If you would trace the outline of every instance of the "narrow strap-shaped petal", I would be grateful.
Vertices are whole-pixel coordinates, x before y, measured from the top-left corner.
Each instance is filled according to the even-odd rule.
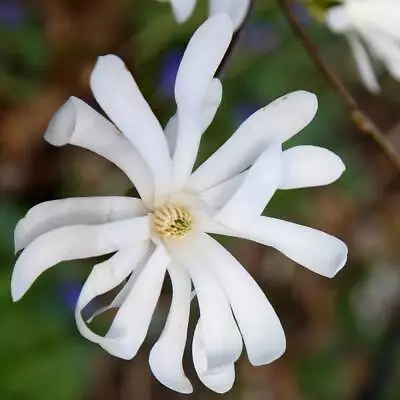
[[[178,241],[169,241],[168,248],[174,258],[184,265],[188,270],[194,285],[199,303],[201,319],[201,329],[204,346],[207,356],[207,370],[211,370],[236,361],[240,355],[242,348],[242,340],[227,299],[225,294],[215,274],[205,260],[203,255],[197,245],[197,233]]]
[[[246,175],[246,171],[242,173],[238,174],[231,178],[200,193],[201,199],[208,205],[214,208],[219,208],[226,204],[229,199],[231,198],[241,185]]]
[[[282,182],[282,154],[281,143],[277,144],[271,144],[256,161],[246,174],[244,180],[240,186],[230,199],[215,216],[214,219],[231,227],[239,228],[243,225],[251,224],[251,220],[260,215]]]
[[[17,259],[12,275],[11,288],[12,296],[15,302],[22,297],[39,275],[51,267],[62,261],[93,257],[113,252],[137,242],[145,240],[150,237],[149,217],[145,216],[97,225],[76,225],[59,228],[43,234],[30,243]]]
[[[37,205],[30,209],[24,218],[19,221],[15,229],[14,235],[15,247],[16,252],[27,246],[35,238],[47,232],[60,227],[81,224],[101,224],[145,215],[147,209],[141,200],[136,198],[117,196],[109,197],[100,197],[72,198],[48,201]]]
[[[307,126],[314,116],[317,110],[317,99],[314,94],[303,91],[297,91],[284,96],[274,101],[267,106],[257,111],[241,125],[227,142],[222,146],[193,173],[188,182],[188,187],[194,191],[201,192],[222,182],[245,170],[259,157],[269,144],[286,141]]]
[[[340,158],[334,153],[327,149],[315,146],[295,146],[283,152],[282,157],[282,180],[279,189],[291,189],[318,186],[327,185],[337,180],[345,170],[345,166]]]
[[[169,388],[178,392],[187,394],[192,393],[193,389],[191,384],[184,372],[182,364],[182,360],[185,348],[189,318],[191,297],[191,281],[186,269],[181,265],[173,262],[167,267],[172,283],[172,301],[165,327],[160,337],[151,350],[149,359],[150,367],[155,377],[163,384]]]
[[[356,33],[351,32],[346,35],[351,49],[353,53],[356,64],[357,69],[361,80],[365,87],[372,93],[376,94],[380,92],[380,86],[370,58],[363,44],[359,38]]]
[[[132,76],[121,59],[114,55],[108,55],[99,58],[91,75],[90,83],[94,95],[97,101],[109,117],[137,149],[151,171],[154,181],[156,202],[162,202],[165,195],[170,194],[172,177],[172,164],[167,143],[161,126],[140,91]]]
[[[196,4],[196,0],[170,0],[175,18],[178,23],[182,23],[186,21],[192,14],[194,10]],[[164,1],[166,0],[162,0],[160,1]]]
[[[183,57],[177,74],[175,88],[175,96],[177,105],[178,133],[174,157],[174,183],[175,189],[181,189],[192,170],[197,154],[201,136],[203,132],[202,113],[204,103],[208,92],[216,90],[218,96],[221,86],[212,79],[231,41],[233,31],[231,22],[228,16],[223,13],[210,18],[199,27],[190,40]],[[217,85],[217,89],[210,89],[210,85]]]
[[[216,369],[211,372],[207,370],[207,357],[201,333],[201,320],[199,320],[195,328],[192,346],[192,355],[195,369],[202,383],[212,391],[222,394],[228,392],[233,386],[235,379],[235,371],[233,362]]]
[[[235,30],[240,27],[249,9],[250,4],[250,0],[209,0],[210,8],[210,15],[221,13],[228,13],[232,20]]]
[[[149,241],[144,241],[120,250],[107,260],[94,266],[81,291],[75,309],[75,317],[78,329],[81,334],[88,339],[96,343],[102,342],[105,338],[93,332],[86,324],[82,317],[81,311],[95,298],[109,291],[120,284],[132,272],[139,266],[149,249]]]
[[[344,266],[347,260],[347,247],[344,242],[333,236],[318,230],[305,226],[274,218],[260,216],[252,221],[246,226],[242,226],[240,230],[235,232],[227,230],[226,234],[248,239],[275,248],[299,264],[321,275],[331,278],[339,272]]]
[[[205,132],[213,120],[222,99],[222,85],[219,79],[214,78],[211,82],[207,91],[206,96],[202,105],[200,126],[202,134]],[[172,156],[176,148],[176,144],[178,133],[178,114],[175,114],[168,122],[164,130],[166,136],[170,151]]]
[[[119,340],[110,340],[100,344],[104,349],[114,356],[126,359],[130,359],[134,357],[145,339],[161,290],[167,265],[169,264],[171,260],[164,248],[160,243],[155,250],[141,272],[127,297],[118,312],[106,336],[107,339],[113,339],[117,338]]]
[[[269,363],[280,357],[284,353],[286,345],[285,336],[282,326],[274,310],[266,297],[255,281],[235,258],[222,246],[217,241],[206,234],[202,234],[200,239],[207,259],[214,269],[227,295],[243,338],[250,362],[254,365],[260,365]]]
[[[51,144],[55,146],[62,146],[68,143],[77,146],[87,149],[100,155],[113,163],[122,170],[136,187],[142,199],[148,204],[152,204],[153,198],[153,181],[150,171],[146,165],[144,160],[133,145],[121,134],[115,126],[84,102],[76,97],[71,97],[55,114],[50,122],[45,135],[45,139]]]

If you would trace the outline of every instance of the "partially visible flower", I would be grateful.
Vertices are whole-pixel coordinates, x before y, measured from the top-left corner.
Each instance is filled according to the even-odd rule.
[[[318,107],[314,94],[300,91],[286,95],[252,114],[236,131],[227,142],[196,170],[192,172],[202,136],[212,121],[222,98],[222,84],[214,75],[231,41],[233,28],[228,15],[218,15],[209,19],[195,32],[186,49],[176,77],[175,92],[177,111],[163,130],[122,61],[114,55],[100,57],[91,75],[91,87],[96,100],[113,122],[115,126],[78,98],[71,98],[54,116],[45,135],[46,140],[57,147],[69,143],[98,153],[118,166],[135,185],[141,198],[117,197],[73,198],[46,202],[33,207],[18,224],[15,231],[15,246],[17,251],[24,249],[16,262],[11,283],[13,300],[19,300],[43,271],[62,261],[114,253],[108,260],[96,265],[82,288],[76,307],[76,323],[81,334],[117,357],[132,359],[144,341],[159,297],[166,271],[171,278],[173,291],[171,306],[164,330],[151,351],[149,361],[152,372],[161,383],[178,392],[191,393],[192,387],[183,370],[182,360],[186,342],[193,283],[200,310],[192,346],[194,366],[202,382],[213,391],[224,393],[232,387],[235,377],[235,363],[242,352],[243,340],[251,363],[257,365],[270,363],[282,355],[285,349],[285,337],[280,321],[265,295],[240,263],[208,233],[215,233],[244,238],[274,247],[296,262],[324,276],[332,277],[345,265],[348,247],[337,238],[308,227],[260,215],[277,190],[324,185],[335,181],[344,171],[341,159],[327,149],[311,146],[298,146],[282,151],[282,144],[304,128],[313,118]],[[82,317],[82,310],[97,297],[124,282],[124,286],[109,307],[119,308],[105,338],[91,331]]]
[[[212,16],[221,13],[227,13],[232,20],[235,30],[240,27],[246,15],[250,5],[250,0],[209,0],[209,15]],[[189,19],[193,12],[196,4],[196,0],[157,0],[161,2],[170,2],[171,4],[174,15],[178,23],[182,23]]]
[[[23,23],[25,19],[25,13],[23,7],[18,0],[8,0],[0,3],[0,24],[7,29],[13,29],[17,27]]]
[[[380,86],[371,61],[371,56],[383,64],[383,65],[394,78],[400,81],[400,2],[397,0],[344,0],[343,5],[336,6],[331,8],[326,12],[325,19],[327,25],[333,32],[345,35],[352,50],[360,77],[366,88],[373,93],[380,93]]]

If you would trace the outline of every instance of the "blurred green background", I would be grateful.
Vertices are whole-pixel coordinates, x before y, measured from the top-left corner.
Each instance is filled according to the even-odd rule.
[[[151,376],[148,365],[148,353],[161,329],[169,307],[170,287],[166,285],[145,345],[133,361],[116,360],[77,334],[73,315],[74,303],[94,260],[59,265],[42,276],[20,303],[12,304],[8,287],[14,261],[13,228],[30,207],[41,201],[63,197],[122,194],[129,190],[129,182],[120,171],[100,157],[78,148],[52,148],[41,138],[51,115],[72,94],[94,103],[88,88],[88,76],[97,56],[111,52],[123,57],[160,120],[165,123],[174,110],[173,83],[180,58],[191,33],[206,17],[206,1],[199,1],[195,15],[185,25],[177,26],[168,5],[150,0],[1,0],[0,5],[0,391],[1,400],[63,400],[176,399],[185,397],[165,389]],[[214,123],[203,138],[201,158],[214,151],[246,117],[278,96],[297,89],[310,90],[318,95],[320,107],[315,121],[288,144],[313,144],[328,147],[344,159],[347,169],[342,179],[328,187],[278,192],[265,213],[322,229],[340,237],[349,244],[349,265],[333,280],[324,279],[294,264],[276,251],[248,242],[231,240],[226,243],[247,268],[267,294],[281,319],[289,341],[286,354],[273,364],[257,368],[250,366],[244,354],[238,364],[236,385],[224,398],[237,400],[352,399],[400,400],[400,199],[398,178],[371,141],[353,128],[341,103],[312,65],[274,1],[255,0],[255,6],[226,67],[223,80],[224,98]],[[382,75],[383,94],[380,98],[368,94],[359,84],[347,44],[313,20],[301,5],[295,5],[294,11],[324,57],[343,79],[362,106],[395,142],[399,142],[400,85]],[[221,398],[199,384],[188,356],[185,365],[195,389],[193,399]],[[104,327],[112,316],[103,317]]]

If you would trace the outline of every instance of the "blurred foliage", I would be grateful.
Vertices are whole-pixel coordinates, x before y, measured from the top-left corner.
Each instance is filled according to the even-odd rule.
[[[123,56],[160,120],[165,124],[174,110],[173,83],[178,63],[190,35],[206,16],[206,1],[200,2],[195,15],[184,25],[178,26],[173,19],[168,5],[154,1],[112,0],[91,1],[61,0],[22,1],[9,0],[0,3],[0,261],[0,308],[2,319],[0,334],[0,398],[7,400],[144,399],[181,398],[158,385],[150,376],[147,362],[148,348],[142,350],[137,358],[130,363],[116,361],[106,357],[100,348],[80,337],[75,328],[72,305],[93,261],[68,263],[46,272],[18,304],[12,304],[9,292],[9,282],[15,258],[13,252],[13,230],[17,221],[38,201],[69,196],[124,193],[130,187],[127,179],[104,160],[81,149],[51,149],[42,141],[42,133],[51,115],[69,95],[79,95],[92,102],[87,85],[87,75],[97,56],[113,50]],[[344,159],[348,168],[341,180],[327,188],[278,192],[265,213],[321,228],[344,238],[350,246],[350,263],[335,280],[328,282],[297,266],[274,251],[253,244],[223,239],[270,296],[288,335],[288,350],[283,358],[268,366],[257,368],[249,367],[244,355],[239,363],[235,388],[225,397],[231,399],[375,399],[394,400],[400,398],[399,328],[391,324],[399,315],[400,294],[395,291],[376,315],[372,311],[385,293],[386,285],[379,286],[370,293],[366,290],[372,272],[385,262],[392,273],[399,274],[399,197],[392,193],[393,174],[371,144],[351,127],[342,105],[313,67],[302,48],[293,36],[276,3],[256,0],[254,10],[225,70],[223,102],[212,126],[204,137],[199,162],[215,150],[249,114],[285,93],[299,89],[317,93],[320,106],[315,120],[287,145],[312,144],[328,147]],[[370,113],[386,128],[395,125],[399,107],[398,86],[383,75],[384,98],[374,98],[360,88],[346,44],[313,20],[301,5],[296,5],[296,14],[319,48]],[[170,288],[166,285],[166,295],[162,299],[146,348],[154,340],[168,309]],[[363,389],[372,383],[370,393],[374,393],[376,374],[383,387],[375,397],[362,397]],[[218,398],[198,384],[193,399]],[[379,363],[391,365],[390,371],[374,371]],[[104,371],[99,366],[101,359],[107,366]],[[397,332],[395,341],[388,333]]]

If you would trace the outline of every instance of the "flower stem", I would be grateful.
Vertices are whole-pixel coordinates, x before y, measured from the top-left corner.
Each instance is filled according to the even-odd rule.
[[[329,67],[326,62],[322,59],[315,46],[306,33],[296,18],[291,6],[292,0],[280,0],[279,2],[287,21],[305,49],[317,70],[321,72],[334,91],[336,91],[345,105],[348,107],[351,119],[359,131],[370,136],[375,142],[395,169],[400,173],[400,158],[395,149],[386,137],[369,117],[360,108],[356,100],[346,88],[339,78]]]

